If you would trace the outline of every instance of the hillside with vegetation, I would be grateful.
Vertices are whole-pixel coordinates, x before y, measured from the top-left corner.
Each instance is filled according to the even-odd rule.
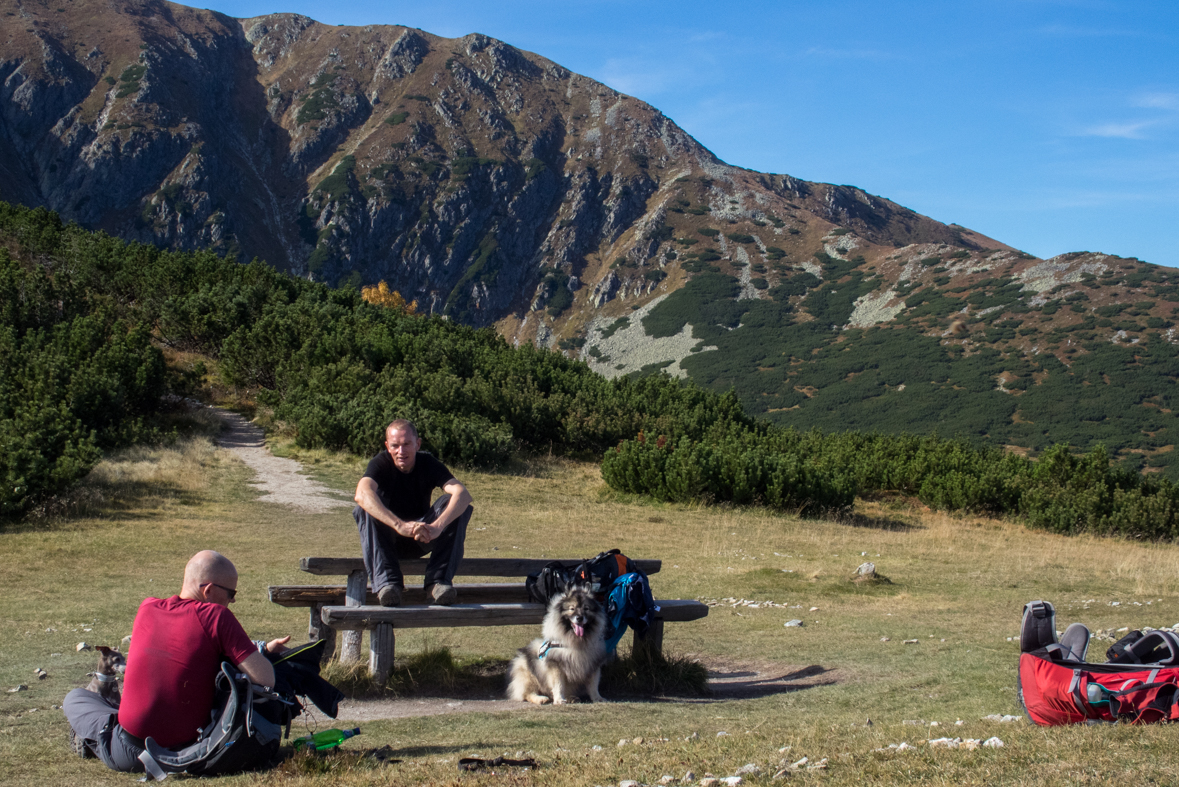
[[[839,256],[821,251],[803,261],[739,263],[731,240],[723,257],[719,246],[692,254],[710,258],[686,286],[634,314],[596,322],[580,352],[592,367],[606,374],[645,373],[666,368],[715,391],[735,390],[749,413],[788,427],[962,436],[977,445],[1001,445],[1034,456],[1056,442],[1089,449],[1102,444],[1126,468],[1179,478],[1175,402],[1179,358],[1174,321],[1179,310],[1179,272],[1138,261],[1087,253],[1044,262],[1004,251],[983,255],[945,247],[904,248],[870,262],[850,251]],[[642,343],[683,336],[671,357],[651,358],[652,350],[629,365],[614,345]],[[741,277],[752,280],[766,297],[745,297]],[[710,244],[725,239],[720,233],[698,238]],[[853,236],[833,233],[831,241]]]
[[[269,419],[298,446],[370,455],[380,449],[385,424],[397,416],[418,422],[427,447],[455,465],[497,467],[517,455],[548,453],[602,457],[602,476],[614,489],[669,501],[758,505],[808,516],[849,511],[857,495],[905,493],[937,509],[1023,515],[1031,525],[1061,532],[1091,532],[1171,540],[1179,526],[1179,489],[1168,480],[1111,466],[1104,448],[1076,457],[1066,445],[1053,446],[1036,462],[996,448],[977,448],[962,439],[786,429],[749,417],[732,391],[721,395],[666,375],[606,378],[563,354],[527,344],[514,348],[497,333],[423,315],[377,288],[371,304],[356,290],[335,289],[276,271],[260,262],[241,265],[208,252],[170,252],[65,225],[55,213],[0,204],[0,443],[0,516],[19,517],[47,498],[63,494],[97,462],[103,450],[170,437],[161,419],[171,403],[210,374],[242,392],[242,401],[267,411]]]
[[[209,252],[232,260],[259,258],[276,270],[344,291],[382,285],[421,312],[465,325],[492,327],[512,345],[554,349],[608,377],[643,377],[662,370],[720,395],[731,390],[746,414],[781,426],[960,438],[975,448],[1004,447],[1033,458],[1064,442],[1086,453],[1102,446],[1121,468],[1179,479],[1173,398],[1179,274],[1138,260],[1081,251],[1042,261],[956,224],[947,225],[856,188],[745,170],[720,161],[656,109],[545,59],[476,33],[451,40],[400,26],[330,27],[292,13],[242,19],[156,0],[78,0],[60,8],[0,0],[8,37],[0,45],[0,198],[49,208],[81,226],[166,249]],[[512,440],[532,435],[594,451],[635,424],[624,406],[620,414],[587,416],[589,426],[568,425],[543,412],[512,423]],[[255,327],[234,337],[235,353],[266,356],[281,337]],[[261,387],[311,384],[266,362],[241,377]],[[341,414],[302,428],[343,446]],[[482,400],[492,425],[514,408]],[[195,349],[214,346],[202,335],[189,340]],[[363,375],[347,385],[378,385]],[[620,420],[604,429],[594,419]]]

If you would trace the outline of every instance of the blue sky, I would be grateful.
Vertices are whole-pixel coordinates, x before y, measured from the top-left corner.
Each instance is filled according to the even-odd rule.
[[[451,38],[478,31],[543,56],[654,105],[729,164],[816,181],[854,185],[944,222],[955,222],[1043,258],[1070,251],[1101,251],[1179,268],[1179,3],[1174,0],[1007,0],[731,2],[600,0],[558,2],[445,0],[422,2],[351,0],[325,4],[300,0],[215,2],[213,9],[240,17],[290,10],[329,24],[403,24]]]

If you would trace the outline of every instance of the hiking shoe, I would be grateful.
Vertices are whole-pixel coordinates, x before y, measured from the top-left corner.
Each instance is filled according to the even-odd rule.
[[[383,587],[379,590],[377,594],[380,605],[386,607],[395,607],[401,605],[402,596],[401,591],[397,586],[389,584]]]
[[[427,594],[435,605],[448,606],[454,604],[457,598],[457,591],[452,585],[441,583],[436,583],[427,588]]]
[[[69,741],[71,750],[79,757],[85,759],[97,758],[94,753],[85,743],[84,739],[78,737],[72,727],[69,728]]]

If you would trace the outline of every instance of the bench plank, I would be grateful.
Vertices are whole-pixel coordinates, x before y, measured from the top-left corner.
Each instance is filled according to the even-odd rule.
[[[345,605],[345,585],[291,585],[291,586],[269,586],[269,597],[271,602],[288,607],[305,607],[317,604],[332,605]],[[463,583],[456,585],[462,603],[496,603],[527,602],[529,598],[523,583]],[[422,586],[410,586],[403,593],[403,605],[426,604],[428,600]],[[377,595],[367,588],[365,605],[379,606]]]
[[[457,574],[461,576],[505,577],[523,577],[536,572],[552,561],[547,559],[509,558],[464,558],[460,563]],[[304,557],[300,561],[300,570],[317,575],[347,575],[354,571],[364,571],[363,558]],[[427,563],[424,559],[399,561],[403,574],[410,576],[424,576]],[[647,575],[658,573],[661,567],[661,560],[641,559],[632,561]],[[578,559],[560,559],[565,566],[574,567],[584,561]]]
[[[509,603],[505,604],[457,604],[448,607],[434,606],[403,606],[399,607],[361,606],[356,607],[338,606],[323,606],[322,619],[325,624],[340,630],[354,630],[369,629],[380,623],[391,623],[395,628],[414,628],[525,625],[541,623],[547,607],[536,603]],[[683,622],[705,618],[709,612],[706,604],[692,600],[656,600],[660,610],[655,617],[666,622]]]

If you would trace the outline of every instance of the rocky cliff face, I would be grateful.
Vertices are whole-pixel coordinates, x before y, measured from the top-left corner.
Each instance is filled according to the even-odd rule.
[[[750,238],[740,249],[746,260],[807,260],[836,226],[853,233],[866,260],[910,243],[942,243],[973,251],[1003,246],[958,227],[946,226],[856,189],[752,172],[725,165],[654,108],[540,57],[479,34],[448,40],[402,26],[329,27],[298,15],[280,14],[244,20],[155,0],[73,0],[65,9],[1,0],[7,38],[0,46],[0,198],[54,209],[68,219],[125,237],[177,248],[213,248],[336,284],[370,284],[382,279],[427,310],[480,326],[495,323],[514,339],[552,343],[578,334],[597,315],[622,299],[647,298],[679,287],[689,278],[682,261],[701,230]]]

